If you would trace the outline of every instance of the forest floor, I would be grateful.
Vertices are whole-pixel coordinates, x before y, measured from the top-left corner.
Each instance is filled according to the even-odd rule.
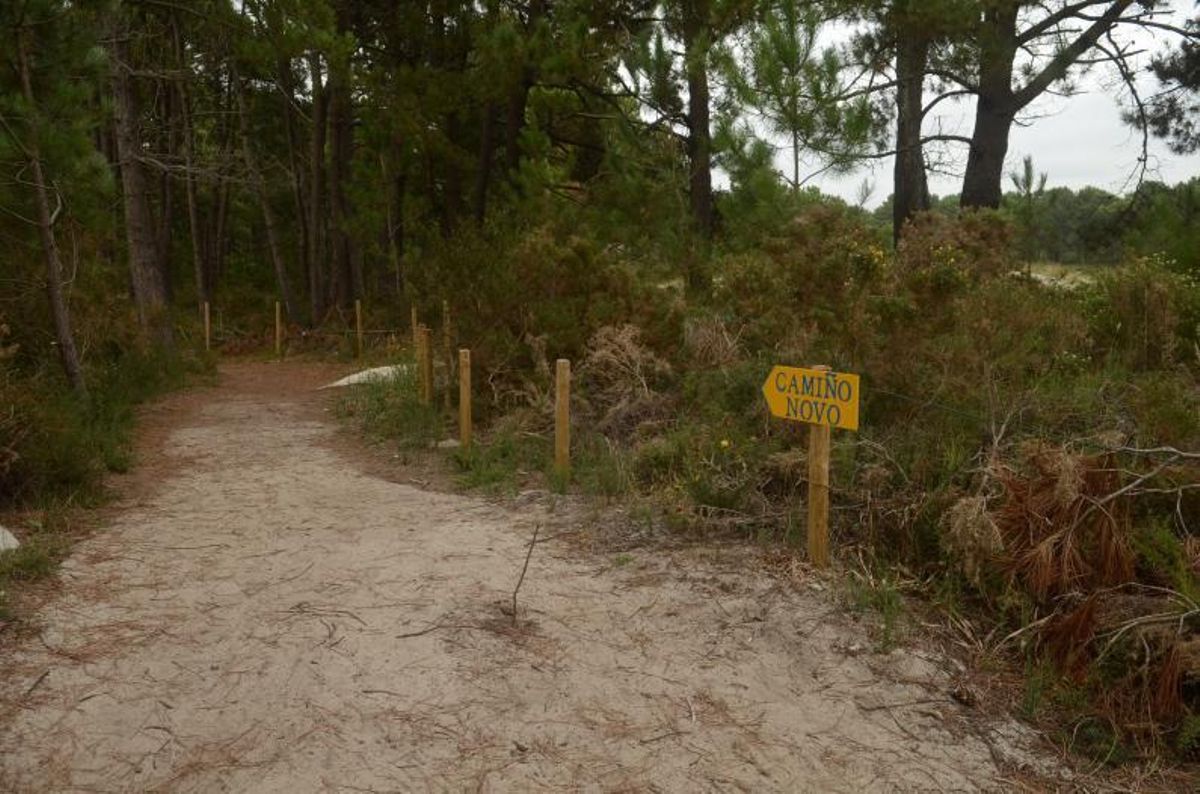
[[[578,540],[604,526],[606,513],[535,495],[514,506],[393,481],[378,456],[340,431],[318,386],[345,372],[325,364],[243,362],[223,365],[219,384],[171,396],[145,411],[137,470],[114,483],[122,497],[98,530],[76,547],[24,633],[0,650],[0,791],[344,791],[428,790],[763,791],[968,790],[1037,787],[1067,771],[1032,731],[1004,715],[987,715],[953,700],[954,662],[932,651],[906,646],[883,654],[816,577],[801,583],[769,573],[745,544],[699,543],[614,555]],[[512,624],[511,600],[535,525],[541,529],[518,598],[518,624]]]

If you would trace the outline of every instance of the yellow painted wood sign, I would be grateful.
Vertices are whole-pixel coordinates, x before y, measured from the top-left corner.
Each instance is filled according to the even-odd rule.
[[[858,374],[853,374],[776,365],[771,371],[763,385],[763,392],[772,415],[784,419],[856,431],[859,426],[859,408],[860,380]]]

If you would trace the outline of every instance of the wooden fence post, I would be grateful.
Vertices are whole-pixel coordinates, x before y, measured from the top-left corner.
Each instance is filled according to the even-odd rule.
[[[451,392],[454,367],[452,324],[449,301],[443,299],[442,308],[442,340],[443,354],[446,370],[446,388],[444,394],[445,409],[449,410],[452,404]]]
[[[471,357],[469,349],[460,349],[458,366],[459,382],[459,412],[460,434],[460,447],[464,450],[469,450],[472,442],[472,405],[471,382]]]
[[[570,412],[569,408],[570,394],[570,362],[566,359],[558,359],[556,363],[555,439],[554,464],[556,473],[565,480],[570,475]]]
[[[210,305],[209,301],[204,301],[202,309],[204,337],[205,343],[205,351],[211,350],[211,324]]]
[[[422,324],[418,330],[419,334],[418,357],[420,392],[421,402],[426,405],[432,405],[433,389],[433,374],[431,340],[431,330]]]
[[[282,341],[283,343],[283,329],[282,310],[280,302],[276,300],[275,305],[275,348],[276,356],[281,358],[283,354]]]
[[[419,327],[420,327],[417,308],[414,303],[410,310],[410,317],[412,333],[412,344],[415,351],[419,343]]]
[[[363,356],[364,344],[363,320],[361,299],[355,299],[356,330],[356,347],[357,357],[360,358]]]
[[[828,518],[830,497],[829,484],[831,429],[828,424],[810,424],[808,456],[808,500],[807,545],[809,559],[815,566],[823,568],[829,565],[829,537]],[[818,365],[811,368],[820,371],[829,371],[829,366]]]
[[[424,403],[425,387],[424,379],[425,375],[425,355],[423,326],[419,325],[414,329],[414,351],[417,381],[417,393],[418,399]]]

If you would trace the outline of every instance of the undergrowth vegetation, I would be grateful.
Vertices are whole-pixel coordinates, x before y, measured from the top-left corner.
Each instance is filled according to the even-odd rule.
[[[126,472],[133,463],[133,436],[136,405],[182,384],[190,377],[211,372],[209,357],[190,351],[167,353],[121,336],[122,328],[108,323],[101,329],[85,329],[85,334],[109,340],[94,349],[88,359],[89,394],[84,398],[73,393],[52,363],[42,358],[35,346],[41,340],[34,334],[18,334],[0,317],[0,514],[19,516],[21,547],[0,553],[0,621],[8,617],[9,594],[14,583],[39,579],[53,572],[68,549],[76,516],[74,508],[96,506],[106,498],[102,477],[109,472]]]
[[[451,457],[464,485],[508,494],[548,472],[552,432],[552,359],[565,356],[576,363],[572,489],[654,505],[658,522],[675,530],[720,529],[782,544],[802,541],[806,463],[801,431],[769,420],[759,389],[771,364],[825,364],[863,376],[862,432],[833,434],[834,546],[857,561],[851,602],[880,615],[882,647],[899,641],[904,610],[900,590],[918,589],[957,619],[988,627],[986,646],[1029,671],[1024,711],[1036,719],[1052,712],[1066,744],[1110,763],[1168,749],[1186,758],[1200,752],[1200,542],[1194,533],[1200,516],[1200,290],[1195,273],[1164,256],[1135,257],[1084,285],[1049,285],[1022,274],[1009,222],[995,213],[919,217],[894,252],[855,209],[807,201],[791,219],[742,244],[732,238],[712,259],[710,297],[686,298],[679,283],[655,277],[654,261],[632,261],[623,244],[604,245],[564,221],[465,232],[431,254],[420,275],[430,317],[443,296],[465,296],[455,308],[455,342],[473,350],[480,443]],[[408,379],[364,389],[345,403],[372,433],[426,447],[454,426],[447,410],[419,406]]]

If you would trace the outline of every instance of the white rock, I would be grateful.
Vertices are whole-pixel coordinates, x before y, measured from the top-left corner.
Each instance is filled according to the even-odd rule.
[[[439,449],[454,449],[458,448],[462,445],[458,439],[445,439],[437,442],[436,447]]]
[[[20,546],[18,539],[9,531],[0,525],[0,551],[16,549]]]
[[[408,369],[409,365],[400,365],[385,366],[372,368],[349,375],[339,380],[321,387],[323,389],[336,388],[365,383],[389,380],[397,377]]]

